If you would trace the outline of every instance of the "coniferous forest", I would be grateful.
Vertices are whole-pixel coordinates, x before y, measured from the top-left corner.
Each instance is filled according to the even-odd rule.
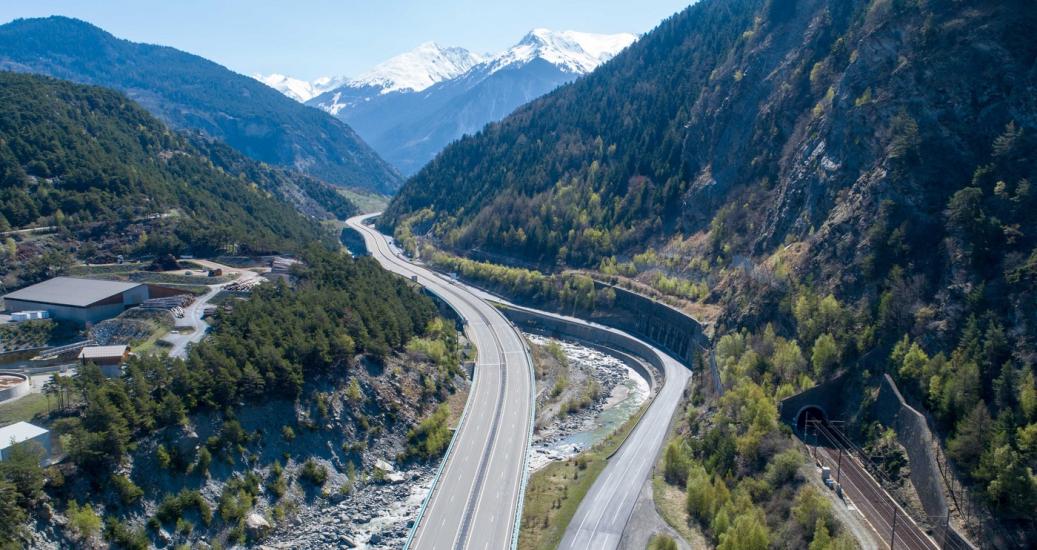
[[[250,161],[222,144],[176,133],[118,92],[30,75],[0,72],[0,226],[1,231],[54,226],[58,232],[57,241],[96,243],[80,252],[96,250],[100,243],[108,242],[108,256],[175,253],[217,254],[225,252],[258,253],[299,250],[305,243],[330,238],[307,213],[319,219],[352,215],[356,208],[322,182]],[[58,246],[22,255],[10,237],[1,262],[5,273],[26,281],[38,280],[46,271],[69,262],[67,247]],[[33,265],[46,259],[47,269]],[[127,231],[133,223],[142,229]]]

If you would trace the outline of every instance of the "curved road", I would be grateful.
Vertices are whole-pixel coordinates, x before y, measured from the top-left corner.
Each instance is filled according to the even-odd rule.
[[[172,345],[168,353],[170,357],[181,358],[186,358],[189,346],[199,343],[206,336],[210,326],[203,318],[205,306],[225,287],[233,283],[256,278],[261,275],[253,271],[245,269],[234,269],[224,265],[204,260],[191,260],[208,268],[217,268],[222,269],[227,273],[237,273],[237,278],[235,280],[215,285],[210,285],[209,290],[206,294],[196,298],[192,303],[184,307],[184,314],[182,318],[176,320],[174,327],[178,329],[191,328],[191,333],[170,333],[162,338]]]
[[[654,347],[650,347],[663,363],[665,380],[663,386],[642,418],[619,450],[610,460],[582,501],[568,527],[559,548],[564,549],[612,550],[618,547],[623,533],[643,485],[650,475],[659,452],[664,443],[669,430],[671,420],[683,397],[683,393],[691,377],[691,371],[675,359]]]
[[[479,350],[475,375],[464,416],[441,467],[441,472],[417,519],[407,548],[450,550],[459,549],[498,550],[511,547],[518,527],[526,462],[532,425],[532,364],[520,333],[494,307],[462,286],[453,283],[426,269],[401,259],[389,244],[385,236],[362,223],[377,213],[353,217],[346,223],[362,235],[369,252],[385,269],[413,279],[448,303],[467,321],[466,333]]]
[[[559,548],[577,550],[611,550],[619,547],[622,536],[644,484],[649,478],[659,452],[665,442],[673,415],[679,406],[691,377],[691,371],[680,362],[651,344],[620,330],[580,319],[541,311],[512,304],[493,297],[515,309],[532,311],[540,315],[561,319],[571,323],[594,327],[599,330],[621,335],[644,344],[657,358],[664,368],[663,385],[642,418],[617,453],[609,459],[606,466],[581,502],[569,524]],[[485,292],[475,291],[480,295],[490,298]]]

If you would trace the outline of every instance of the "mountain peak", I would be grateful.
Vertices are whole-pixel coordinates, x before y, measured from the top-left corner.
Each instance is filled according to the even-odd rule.
[[[412,50],[393,57],[377,65],[367,72],[348,82],[354,87],[371,86],[380,87],[383,94],[401,90],[420,91],[441,81],[453,78],[465,72],[483,60],[482,56],[460,47],[443,47],[430,40],[421,44]]]
[[[589,73],[597,67],[637,40],[637,35],[631,33],[599,34],[570,31],[555,31],[544,28],[533,28],[516,45],[493,58],[493,72],[509,66],[526,64],[538,58],[553,64],[567,72],[579,74]]]
[[[264,75],[258,73],[251,76],[257,80],[279,91],[285,95],[299,102],[304,102],[325,92],[341,85],[345,80],[339,77],[321,77],[309,82],[281,74],[275,73]]]

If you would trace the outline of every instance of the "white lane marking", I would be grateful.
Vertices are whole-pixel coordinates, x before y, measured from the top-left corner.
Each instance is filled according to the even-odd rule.
[[[482,306],[486,306],[488,310],[493,312],[491,315],[499,321],[503,319],[503,322],[492,322],[488,324],[477,322],[478,327],[472,328],[473,336],[485,336],[476,332],[487,332],[490,339],[497,340],[504,347],[500,337],[502,331],[505,337],[515,338],[514,330],[514,326],[509,323],[495,310],[483,301],[483,299],[478,295],[465,288],[459,288],[455,285],[449,286],[437,286],[437,290],[450,295],[459,299],[460,304],[454,304],[454,307],[464,311],[463,315],[472,311],[478,312],[479,308],[470,303],[469,298],[474,298]],[[374,241],[374,247],[377,251],[383,254],[383,258],[378,258],[381,263],[389,262],[392,266],[406,274],[419,274],[429,278],[429,272],[410,266],[401,268],[393,259],[403,260],[403,257],[397,258],[397,256],[389,247],[387,239],[383,238],[377,238],[381,235],[374,234],[374,230],[359,224],[352,224],[356,230],[358,228],[365,237],[365,241]],[[518,497],[518,488],[521,482],[523,464],[517,464],[518,474],[519,474],[515,481],[515,493]],[[528,418],[529,414],[529,406],[528,399],[521,399],[521,403],[524,414],[523,418]],[[468,426],[469,422],[465,422],[465,426],[459,427],[459,431],[463,430],[466,434],[473,431],[478,432],[476,425]],[[527,375],[522,377],[524,381],[520,386],[528,386],[528,377],[530,365],[524,363],[525,368],[522,374]],[[505,446],[516,441],[514,437],[509,437],[503,440]],[[525,351],[513,351],[509,352],[503,352],[504,355],[515,354],[525,355]],[[509,507],[513,510],[517,504],[513,499],[509,499]],[[456,461],[451,459],[451,457],[447,457],[448,463],[448,468],[453,466]],[[437,486],[436,494],[432,496],[432,500],[436,501],[440,491]],[[490,366],[507,367],[507,365],[498,363]],[[493,453],[500,444],[496,444],[493,451],[491,451],[491,463]],[[427,507],[430,511],[434,506],[434,502]],[[510,408],[506,406],[510,400],[505,398],[505,407]],[[457,434],[463,439],[468,436]],[[448,477],[444,471],[443,480]],[[470,457],[465,453],[465,461]],[[529,388],[525,388],[527,394],[529,393]],[[507,456],[510,460],[510,451]],[[463,291],[466,296],[461,296]],[[452,457],[456,453],[451,453]],[[460,453],[460,444],[458,451]],[[509,519],[509,527],[511,522]]]
[[[490,372],[497,372],[504,382],[503,387],[500,386],[500,381],[498,381],[499,395],[499,399],[504,399],[499,414],[504,415],[507,402],[508,386],[508,381],[503,372],[501,372],[505,366],[502,364],[500,369]],[[476,498],[475,502],[475,506],[472,512],[472,520],[474,524],[477,524],[482,501],[486,491],[482,490]],[[493,463],[499,445],[493,444],[490,453],[486,463],[487,472],[489,472]],[[487,430],[486,444],[490,443],[489,438],[492,427]],[[498,335],[493,333],[499,345],[500,341]],[[464,541],[464,546],[468,545],[469,541]],[[485,488],[486,478],[483,480]]]

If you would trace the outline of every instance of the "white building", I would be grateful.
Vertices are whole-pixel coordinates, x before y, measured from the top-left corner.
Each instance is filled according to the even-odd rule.
[[[23,311],[18,311],[11,314],[12,321],[17,322],[36,320],[49,319],[50,316],[48,311],[44,310],[27,310]]]
[[[43,449],[44,454],[41,460],[45,462],[50,455],[51,449],[50,433],[47,429],[25,422],[19,422],[0,429],[0,460],[4,459],[9,451],[14,446],[29,443],[36,443]]]

